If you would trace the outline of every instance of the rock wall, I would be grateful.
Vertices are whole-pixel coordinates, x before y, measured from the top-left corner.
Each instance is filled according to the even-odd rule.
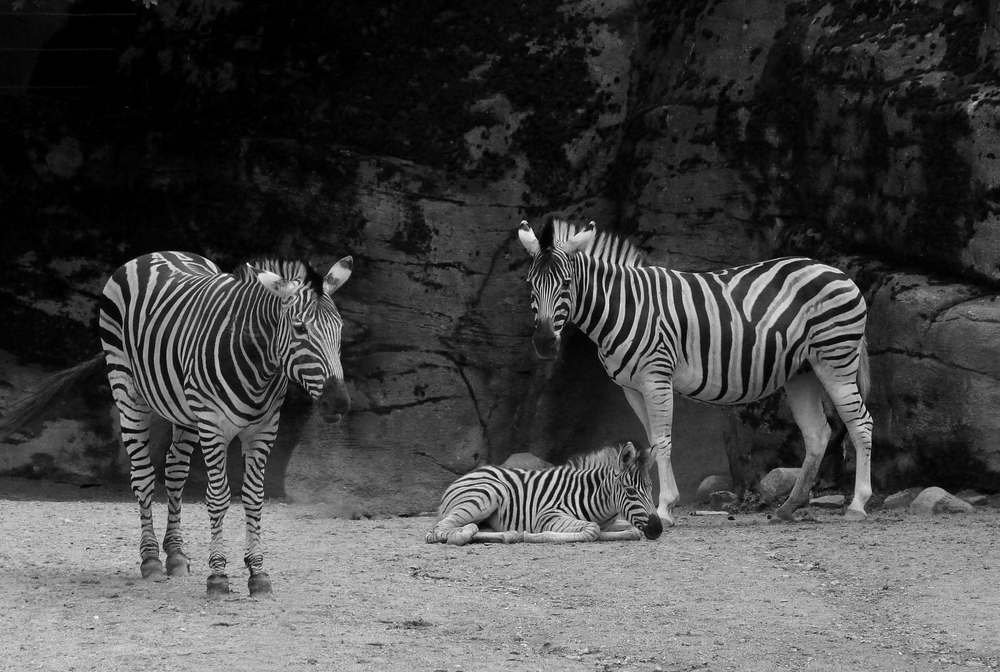
[[[0,264],[0,307],[18,329],[1,331],[3,398],[15,398],[44,369],[70,365],[97,350],[93,303],[110,271],[141,251],[177,247],[202,252],[228,267],[262,252],[306,257],[322,268],[350,252],[356,271],[337,297],[345,323],[344,365],[355,407],[341,425],[323,426],[300,399],[291,401],[268,476],[268,493],[327,503],[338,516],[428,511],[448,481],[477,464],[525,451],[553,461],[611,440],[642,439],[641,429],[584,337],[571,336],[559,361],[539,363],[531,352],[526,258],[513,233],[519,220],[555,215],[587,220],[636,236],[653,262],[698,271],[795,252],[816,256],[848,269],[870,298],[876,487],[896,487],[935,478],[987,489],[999,487],[1000,459],[989,411],[997,384],[992,303],[1000,266],[996,211],[998,2],[812,2],[691,0],[676,2],[485,3],[461,10],[428,2],[409,8],[383,2],[299,8],[216,2],[139,8],[133,32],[121,31],[115,73],[102,79],[99,94],[70,98],[25,91],[0,104],[0,219],[14,224]],[[744,488],[773,466],[798,466],[802,444],[783,404],[776,398],[737,410],[678,402],[676,452],[682,496],[690,498],[702,477],[727,470]],[[0,472],[65,477],[67,431],[92,455],[71,470],[82,480],[124,478],[107,403],[97,408],[63,409],[15,440]]]

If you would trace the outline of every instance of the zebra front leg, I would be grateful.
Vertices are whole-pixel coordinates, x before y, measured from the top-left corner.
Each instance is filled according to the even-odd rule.
[[[197,444],[197,433],[175,424],[172,443],[166,458],[165,479],[168,502],[168,514],[167,527],[163,542],[163,549],[167,555],[166,568],[168,576],[187,576],[190,572],[190,562],[184,551],[184,543],[181,531],[182,494],[189,472],[191,455]]]
[[[231,495],[226,468],[226,453],[229,441],[221,442],[218,437],[201,434],[201,439],[208,478],[208,486],[206,492],[206,505],[210,519],[211,535],[209,550],[209,562],[210,574],[207,580],[207,592],[209,597],[221,597],[229,594],[229,584],[226,572],[227,561],[225,551],[224,528],[224,519],[229,507]]]
[[[630,405],[646,429],[648,441],[657,466],[659,481],[659,492],[657,514],[664,526],[674,526],[673,510],[679,498],[679,491],[671,465],[673,392],[671,380],[658,383],[645,383],[641,390],[623,388]]]
[[[263,502],[264,476],[268,447],[264,445],[255,451],[248,451],[246,456],[242,496],[246,521],[246,548],[244,562],[250,573],[248,584],[249,593],[252,597],[271,593],[272,587],[271,580],[263,568],[263,550],[260,538],[260,524]]]
[[[521,536],[521,540],[528,543],[566,543],[589,542],[599,540],[601,533],[600,526],[594,522],[582,520],[564,515],[559,515],[541,521],[542,532],[524,532]]]

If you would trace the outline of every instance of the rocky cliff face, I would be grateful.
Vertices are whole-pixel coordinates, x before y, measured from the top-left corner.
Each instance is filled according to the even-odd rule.
[[[139,10],[133,31],[122,30],[115,73],[97,94],[73,100],[34,93],[9,97],[0,110],[0,141],[12,149],[0,156],[0,215],[16,229],[4,249],[0,303],[14,328],[2,332],[4,396],[11,399],[39,374],[17,362],[67,365],[97,351],[93,302],[113,267],[140,252],[170,247],[200,251],[227,267],[262,252],[307,257],[321,268],[350,252],[356,272],[336,297],[346,321],[344,363],[355,408],[340,425],[324,426],[293,398],[269,473],[269,492],[326,502],[342,516],[432,509],[444,484],[475,465],[527,450],[552,461],[611,440],[643,438],[641,429],[584,337],[570,337],[560,361],[539,363],[531,352],[526,258],[513,233],[519,221],[553,215],[593,221],[638,237],[653,262],[698,271],[789,253],[807,253],[847,268],[870,297],[876,486],[922,481],[930,473],[977,487],[997,487],[1000,462],[989,411],[995,387],[993,293],[1000,267],[996,211],[997,6],[985,3],[761,2],[538,2],[522,6],[421,3],[418,10],[376,1],[359,10],[350,3],[303,10],[214,2]],[[737,482],[750,483],[772,465],[797,466],[801,443],[782,405],[773,400],[742,409],[678,405],[676,438],[682,494],[690,496],[703,476],[725,470],[728,452]],[[48,475],[68,466],[70,443],[79,478],[120,478],[127,470],[98,389],[85,406],[63,410],[4,450],[0,470]]]

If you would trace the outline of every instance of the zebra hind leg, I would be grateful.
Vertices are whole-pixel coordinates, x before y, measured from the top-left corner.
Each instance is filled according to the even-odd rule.
[[[152,501],[155,479],[155,474],[148,448],[150,433],[151,409],[145,401],[127,394],[131,388],[131,379],[126,373],[111,373],[109,378],[120,417],[121,439],[130,460],[130,478],[132,491],[137,499],[141,522],[140,553],[140,571],[143,579],[158,582],[167,579],[161,560],[152,518]]]
[[[814,373],[810,371],[793,376],[785,385],[786,396],[794,418],[802,433],[805,445],[806,456],[791,493],[785,502],[776,510],[775,515],[782,520],[791,521],[795,510],[806,504],[831,435],[831,430],[826,418],[823,406],[824,388]]]
[[[166,571],[169,576],[187,576],[190,572],[190,562],[184,551],[184,545],[181,529],[182,494],[189,472],[191,455],[197,444],[197,436],[193,431],[174,425],[172,444],[166,458],[165,481],[168,500],[168,515],[167,528],[163,542],[163,549],[167,556],[166,563]]]

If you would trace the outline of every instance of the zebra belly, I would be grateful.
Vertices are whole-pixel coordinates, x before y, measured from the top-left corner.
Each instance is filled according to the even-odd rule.
[[[790,377],[781,367],[777,367],[767,376],[755,376],[746,381],[732,371],[723,372],[727,375],[705,380],[702,371],[690,366],[679,366],[674,370],[673,383],[673,390],[683,396],[705,403],[720,405],[732,405],[753,402],[769,396],[780,390]]]

